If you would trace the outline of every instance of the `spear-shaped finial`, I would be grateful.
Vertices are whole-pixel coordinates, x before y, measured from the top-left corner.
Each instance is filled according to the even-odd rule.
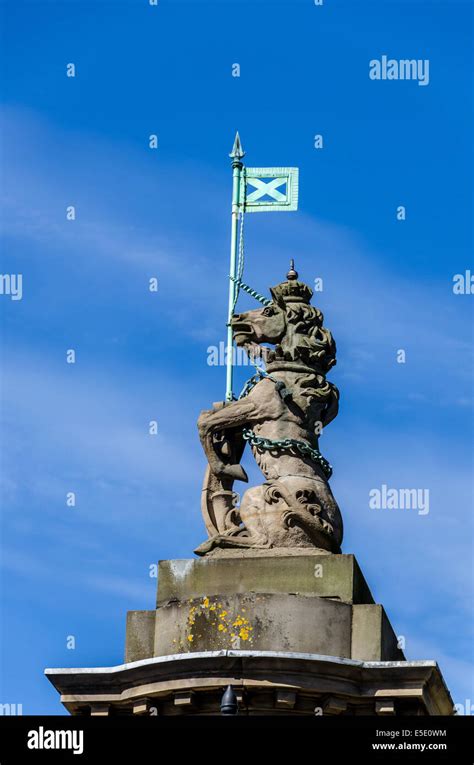
[[[295,269],[294,266],[294,259],[290,259],[290,269],[287,274],[287,280],[294,280],[298,279],[298,273]]]
[[[234,400],[232,389],[233,371],[233,333],[231,323],[238,294],[237,277],[238,222],[240,214],[244,213],[245,205],[245,182],[242,178],[244,171],[242,160],[244,153],[238,132],[236,132],[233,148],[230,154],[233,180],[232,197],[232,208],[231,249],[229,277],[229,302],[227,326],[226,392],[226,401],[230,402]]]
[[[242,147],[238,130],[236,134],[232,151],[229,155],[232,159],[240,160],[245,154]]]

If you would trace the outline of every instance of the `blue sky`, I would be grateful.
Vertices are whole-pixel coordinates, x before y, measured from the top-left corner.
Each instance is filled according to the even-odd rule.
[[[298,213],[248,216],[246,223],[246,281],[262,293],[285,276],[291,256],[307,284],[322,276],[325,289],[314,297],[338,343],[338,363],[330,376],[341,391],[341,412],[321,438],[322,451],[335,467],[331,484],[345,520],[344,552],[355,553],[377,601],[383,603],[410,659],[437,659],[457,704],[472,699],[473,592],[472,373],[472,295],[453,295],[453,276],[472,267],[472,5],[460,2],[296,2],[165,2],[23,2],[2,3],[3,272],[23,274],[23,300],[14,302],[2,294],[2,395],[1,638],[0,703],[22,703],[24,713],[63,714],[56,692],[42,674],[46,666],[110,666],[123,661],[126,610],[153,608],[156,583],[147,573],[157,559],[189,557],[206,536],[198,505],[205,460],[195,431],[198,412],[224,396],[225,369],[207,365],[208,347],[225,339],[231,174],[228,154],[238,127],[249,166],[299,166],[300,202]],[[369,80],[369,60],[382,57],[430,59],[430,83]],[[430,489],[430,513],[369,509],[369,491],[382,486]],[[68,491],[77,492],[76,508],[65,506]],[[65,364],[68,348],[76,349],[76,365]],[[66,206],[76,206],[76,221],[66,221]],[[406,221],[395,219],[398,205],[406,205]],[[158,277],[158,293],[149,293],[148,279]],[[314,149],[314,134],[323,134],[324,149]],[[158,134],[158,150],[147,147],[151,133]],[[158,421],[158,436],[147,434],[151,419]],[[239,367],[236,388],[251,374]],[[76,64],[76,78],[65,77],[69,62]],[[396,363],[397,349],[406,350],[406,364]],[[77,638],[74,651],[65,647],[68,634]],[[233,63],[240,63],[241,77],[230,75]],[[238,307],[255,307],[245,295]],[[247,457],[252,481],[260,480]]]

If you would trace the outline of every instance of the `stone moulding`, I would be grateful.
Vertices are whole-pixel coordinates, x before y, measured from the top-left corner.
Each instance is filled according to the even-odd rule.
[[[45,675],[61,695],[61,701],[71,714],[218,714],[223,691],[230,682],[236,691],[242,711],[247,714],[275,714],[288,712],[306,715],[325,714],[453,715],[453,703],[436,661],[407,661],[367,662],[315,654],[269,651],[223,650],[156,657],[113,667],[46,669]]]

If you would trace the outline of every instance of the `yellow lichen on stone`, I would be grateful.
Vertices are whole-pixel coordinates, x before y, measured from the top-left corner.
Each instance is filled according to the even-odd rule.
[[[232,626],[238,629],[238,636],[243,640],[251,640],[251,636],[250,633],[253,629],[250,624],[248,619],[238,614],[235,620],[233,621]],[[235,633],[231,637],[236,637]]]
[[[190,628],[194,625],[195,621],[195,616],[196,606],[192,606],[189,610],[188,618],[187,620],[188,624],[188,628]]]

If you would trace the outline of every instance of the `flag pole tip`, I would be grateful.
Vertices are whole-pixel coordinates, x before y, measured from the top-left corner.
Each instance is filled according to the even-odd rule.
[[[238,131],[237,130],[232,151],[229,155],[231,158],[240,160],[245,154],[243,150]]]
[[[288,281],[289,280],[294,280],[298,279],[298,272],[295,270],[294,265],[294,259],[290,259],[290,269],[286,276]]]

